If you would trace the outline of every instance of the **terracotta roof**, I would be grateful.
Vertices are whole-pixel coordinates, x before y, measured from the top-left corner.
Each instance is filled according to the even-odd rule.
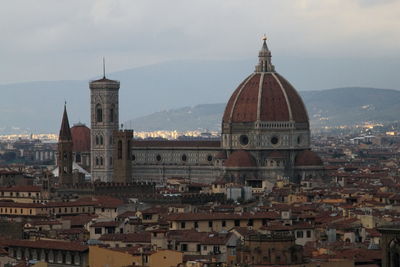
[[[41,187],[37,186],[13,186],[11,187],[0,187],[0,191],[9,192],[41,192]]]
[[[75,124],[71,129],[72,138],[73,142],[73,151],[76,152],[89,152],[91,148],[91,142],[90,129],[86,126],[83,124]]]
[[[186,147],[191,148],[193,147],[210,148],[220,147],[220,141],[200,140],[193,141],[167,140],[134,140],[132,144],[133,147]]]
[[[88,250],[88,246],[75,242],[54,241],[52,240],[34,240],[36,241],[28,240],[9,240],[7,243],[8,246],[13,247],[26,247],[33,248],[52,249],[61,250],[74,251],[83,252]]]
[[[294,121],[300,123],[308,123],[308,117],[306,109],[301,98],[292,85],[276,72],[266,72],[264,73],[254,73],[245,79],[233,93],[227,104],[223,117],[223,123],[233,122],[234,123],[265,121],[274,121],[281,122]]]
[[[225,161],[224,166],[227,167],[255,167],[257,166],[256,161],[252,155],[251,154],[251,153],[244,150],[238,150],[229,155],[228,159]]]
[[[196,221],[207,220],[218,220],[239,219],[275,219],[280,217],[278,213],[274,212],[264,212],[252,213],[248,212],[240,213],[218,213],[215,212],[211,213],[189,213],[171,214],[166,217],[166,221],[193,221],[198,220]]]
[[[140,232],[142,233],[138,233],[118,234],[107,234],[103,235],[98,239],[101,241],[119,241],[123,242],[142,243],[150,243],[151,241],[151,233],[149,232]]]
[[[4,207],[19,208],[44,208],[46,207],[45,204],[33,203],[20,203],[10,202],[0,201],[0,207]]]
[[[102,222],[96,222],[90,225],[90,227],[117,227],[119,224],[119,222],[113,221],[106,221]]]
[[[81,214],[74,216],[64,216],[63,215],[62,220],[69,220],[71,224],[71,226],[83,226],[91,221],[92,219],[97,217],[97,215]]]
[[[322,160],[321,159],[316,153],[310,150],[305,150],[300,152],[296,155],[295,162],[295,166],[322,166],[323,164]]]

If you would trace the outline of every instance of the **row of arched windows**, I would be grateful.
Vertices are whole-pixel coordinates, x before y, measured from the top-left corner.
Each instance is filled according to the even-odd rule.
[[[96,122],[103,122],[103,109],[101,105],[102,104],[97,104],[95,109],[96,111]],[[113,104],[109,111],[109,115],[108,122],[114,122],[115,118],[115,109]]]

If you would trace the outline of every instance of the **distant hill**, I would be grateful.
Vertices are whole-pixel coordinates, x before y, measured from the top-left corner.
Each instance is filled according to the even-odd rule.
[[[107,77],[121,81],[120,98],[120,122],[126,122],[136,117],[134,128],[143,129],[168,128],[175,127],[173,123],[175,117],[179,129],[198,128],[219,129],[220,117],[223,107],[211,105],[206,106],[198,104],[222,103],[226,101],[240,82],[253,71],[257,58],[237,60],[209,60],[197,61],[191,60],[167,62],[125,70],[108,74]],[[397,104],[391,105],[397,98],[396,91],[382,91],[378,95],[386,101],[381,104],[373,101],[372,93],[358,93],[356,88],[352,97],[345,95],[353,90],[336,92],[325,99],[321,96],[322,91],[309,92],[304,90],[316,90],[356,84],[361,85],[367,84],[379,87],[400,88],[397,71],[400,67],[400,59],[367,59],[355,60],[350,58],[340,59],[306,59],[290,57],[284,58],[276,56],[273,61],[278,71],[290,81],[306,100],[311,117],[317,122],[317,116],[325,116],[325,112],[329,113],[330,121],[319,121],[323,123],[340,123],[347,119],[349,123],[353,120],[372,119],[392,120],[398,112]],[[71,125],[77,122],[89,123],[89,97],[88,80],[71,81],[41,81],[0,85],[0,134],[58,132],[60,125],[64,101],[66,100]],[[351,116],[343,116],[350,111],[349,106],[342,110],[340,106],[345,104],[347,100],[350,106],[353,102],[359,107],[370,104],[374,106],[351,110]],[[153,124],[147,123],[146,119],[139,119],[153,113],[149,118],[154,118]],[[165,114],[153,114],[164,110],[170,110]],[[193,115],[185,117],[185,113]],[[334,99],[340,102],[335,104]],[[330,104],[325,102],[332,100]]]
[[[307,108],[311,122],[312,127],[347,125],[352,125],[368,121],[381,122],[387,122],[398,121],[400,118],[400,91],[386,89],[366,88],[353,87],[349,88],[341,88],[318,91],[304,91],[300,93]],[[225,103],[220,103],[216,104],[207,104],[168,110],[158,112],[131,120],[125,123],[138,131],[173,130],[175,129],[183,131],[196,129],[205,130],[220,130],[221,119],[225,107]]]

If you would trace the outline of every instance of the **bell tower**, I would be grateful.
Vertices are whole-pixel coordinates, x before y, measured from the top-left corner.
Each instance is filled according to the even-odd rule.
[[[66,108],[66,103],[64,106],[64,111],[63,115],[62,122],[59,134],[58,147],[58,158],[59,180],[59,184],[63,185],[73,184],[73,156],[72,158],[73,150],[73,145],[72,136],[71,132]]]
[[[92,181],[112,182],[113,172],[113,151],[114,147],[113,143],[113,133],[119,129],[119,91],[120,85],[119,81],[110,80],[105,77],[105,71],[102,79],[91,81],[89,85],[91,94],[91,169]]]

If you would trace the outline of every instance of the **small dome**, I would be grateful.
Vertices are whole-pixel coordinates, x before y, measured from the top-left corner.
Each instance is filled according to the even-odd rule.
[[[80,123],[74,125],[71,129],[72,138],[73,144],[73,151],[76,152],[89,152],[91,149],[90,143],[91,143],[90,129],[84,124]]]
[[[257,167],[256,161],[252,155],[248,152],[243,150],[239,150],[232,153],[225,162],[224,166],[227,167]]]
[[[224,151],[221,151],[216,154],[215,158],[218,159],[226,159],[227,157],[225,149]]]
[[[321,158],[314,152],[310,150],[305,150],[300,152],[296,155],[295,162],[295,166],[322,166],[323,164],[323,162]]]

